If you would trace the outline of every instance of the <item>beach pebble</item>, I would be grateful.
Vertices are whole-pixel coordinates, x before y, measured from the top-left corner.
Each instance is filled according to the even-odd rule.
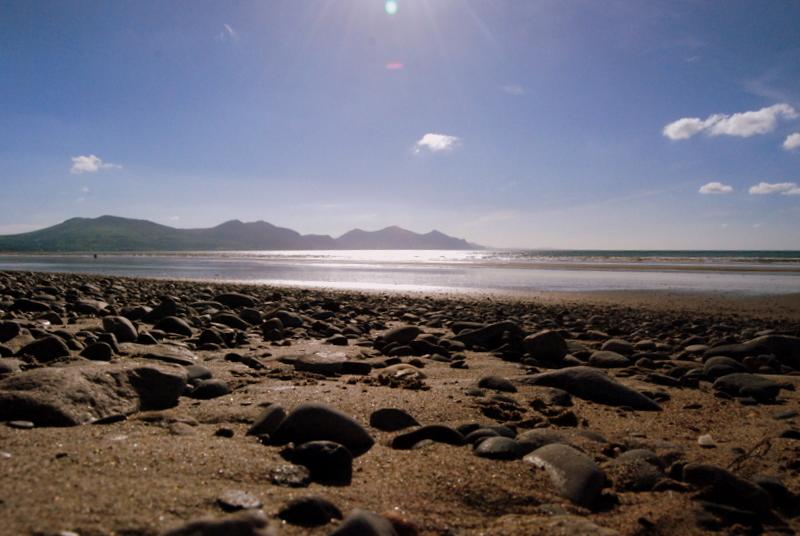
[[[563,389],[574,396],[601,404],[616,406],[627,406],[636,410],[651,411],[661,411],[660,406],[654,401],[643,394],[614,380],[601,371],[586,366],[578,366],[527,376],[519,381],[528,385],[541,385]]]
[[[249,307],[254,307],[257,303],[256,299],[251,296],[240,293],[230,292],[232,293],[222,293],[214,297],[214,301],[219,302],[219,303],[232,308]]]
[[[739,477],[727,470],[717,466],[705,464],[690,463],[683,466],[683,480],[701,489],[703,493],[695,499],[700,500],[710,500],[735,507],[757,512],[767,512],[771,506],[771,500],[769,494],[763,489],[754,483]]]
[[[113,356],[114,351],[110,345],[104,342],[98,342],[85,347],[80,353],[81,356],[91,360],[102,361],[110,361]]]
[[[286,417],[286,411],[278,404],[271,404],[265,408],[255,420],[247,432],[247,435],[256,435],[273,434],[284,420]]]
[[[243,330],[248,330],[249,324],[236,315],[229,313],[217,313],[211,317],[212,322],[226,326],[234,329]]]
[[[718,445],[710,434],[705,434],[700,436],[699,436],[697,441],[698,445],[704,448],[714,448]]]
[[[188,394],[191,398],[207,400],[223,396],[231,393],[230,388],[224,380],[218,379],[206,379],[196,383],[194,388]]]
[[[592,353],[589,359],[589,365],[600,368],[623,368],[631,365],[631,360],[619,353],[607,350],[603,350]]]
[[[353,457],[349,450],[341,444],[330,441],[310,441],[296,446],[286,453],[286,457],[293,463],[305,466],[309,471],[312,480],[323,484],[342,485],[349,485],[352,479],[352,467]]]
[[[294,368],[299,371],[310,372],[327,376],[333,376],[341,373],[345,364],[348,360],[346,355],[340,352],[334,353],[318,352],[314,354],[300,356],[294,360]]]
[[[310,471],[305,466],[293,464],[286,464],[275,467],[270,471],[268,476],[271,483],[278,486],[295,487],[305,487],[309,485],[311,481]]]
[[[427,440],[458,446],[464,445],[466,441],[463,435],[454,429],[444,425],[437,424],[420,427],[413,431],[398,435],[393,438],[391,442],[391,447],[395,449],[405,450],[413,448],[416,444],[422,441]]]
[[[161,536],[234,536],[273,536],[273,532],[268,529],[268,520],[262,511],[247,511],[225,517],[194,520],[176,528],[164,532]]]
[[[406,345],[418,337],[422,330],[415,326],[401,326],[388,330],[382,334],[382,338],[385,343],[388,344]]]
[[[104,330],[114,335],[119,343],[134,342],[137,340],[138,334],[137,330],[129,319],[122,316],[105,316],[102,321]]]
[[[192,330],[188,323],[181,318],[174,316],[168,316],[156,322],[154,329],[169,333],[188,337],[192,335]]]
[[[745,373],[736,373],[723,376],[717,379],[713,384],[713,388],[718,391],[737,397],[751,397],[760,402],[769,402],[774,400],[778,395],[781,388],[780,384],[767,378],[755,374]]]
[[[507,379],[496,375],[490,375],[480,378],[477,384],[478,388],[483,388],[506,392],[517,392],[517,388]]]
[[[19,355],[30,356],[41,362],[47,362],[52,361],[61,357],[69,356],[70,352],[69,348],[62,338],[54,335],[47,335],[36,340],[26,345],[19,351]]]
[[[254,496],[241,490],[230,490],[225,492],[217,498],[217,503],[223,511],[232,512],[242,510],[247,510],[260,508],[262,506],[262,502]]]
[[[374,445],[374,440],[362,425],[350,417],[335,409],[319,403],[304,403],[292,410],[275,432],[273,438],[277,444],[284,444],[291,441],[297,444],[317,440],[325,440],[337,442],[345,446],[354,456],[358,456],[368,451]]]
[[[278,512],[277,517],[285,521],[290,524],[308,527],[319,526],[327,524],[333,519],[342,519],[342,513],[333,503],[328,500],[316,495],[298,497],[290,501]]]
[[[0,321],[0,343],[5,343],[21,334],[22,328],[18,322],[10,321]]]
[[[625,356],[631,356],[635,351],[634,345],[627,341],[620,339],[610,339],[602,344],[601,351],[606,351],[624,355]]]
[[[538,361],[549,364],[555,364],[560,362],[567,353],[567,344],[564,338],[558,332],[550,330],[544,330],[525,337],[524,342],[525,349],[532,357]]]
[[[606,482],[606,476],[593,460],[581,452],[572,447],[566,445],[555,443],[540,448],[525,456],[525,461],[543,469],[547,472],[557,492],[564,497],[576,504],[590,508],[596,503]]]
[[[499,436],[494,437],[488,437],[479,442],[474,452],[477,456],[497,460],[512,460],[521,458],[525,454],[524,447],[515,440],[507,437]]]
[[[347,517],[329,536],[399,536],[390,521],[383,517],[371,512],[359,509],[354,509]]]
[[[375,411],[370,415],[370,426],[382,431],[392,432],[419,425],[416,419],[404,410],[396,408],[383,408]]]

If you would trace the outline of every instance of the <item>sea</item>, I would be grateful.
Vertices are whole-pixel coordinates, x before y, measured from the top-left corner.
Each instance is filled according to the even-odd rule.
[[[436,293],[497,293],[534,294],[546,292],[643,291],[699,292],[747,295],[774,295],[800,293],[800,251],[742,251],[476,250],[462,251],[440,250],[337,250],[333,251],[215,251],[94,254],[26,254],[0,255],[0,270],[77,273],[169,279],[228,282],[318,288]]]

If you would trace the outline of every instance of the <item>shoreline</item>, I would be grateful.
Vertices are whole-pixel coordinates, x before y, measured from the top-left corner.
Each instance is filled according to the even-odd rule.
[[[800,433],[800,295],[792,295],[783,308],[774,297],[739,298],[647,292],[551,293],[529,296],[364,292],[201,281],[54,273],[0,271],[1,351],[0,396],[0,508],[8,534],[64,534],[163,536],[188,533],[187,524],[210,519],[216,534],[227,533],[214,523],[247,522],[247,536],[324,536],[346,522],[328,517],[315,528],[280,521],[295,499],[323,496],[346,516],[355,508],[371,511],[397,528],[385,534],[416,536],[483,536],[571,534],[629,535],[739,533],[800,531],[800,474],[796,463]],[[323,461],[341,480],[313,472],[320,462],[305,457],[315,440],[332,441],[341,454]],[[554,449],[581,460],[561,467],[570,483],[529,461]],[[722,476],[711,504],[702,494],[705,486],[684,469],[698,463]],[[746,392],[730,390],[716,382],[741,373],[752,379]],[[411,419],[396,429],[377,418],[378,410],[400,411]],[[325,419],[304,421],[297,413],[309,403],[321,404]],[[756,511],[738,497],[744,488],[762,501]],[[732,356],[710,361],[711,350],[733,344]],[[230,514],[230,500],[252,513]],[[280,427],[291,417],[288,440],[283,442]],[[777,478],[759,488],[759,474]],[[327,419],[345,419],[332,432]],[[552,384],[553,374],[567,374],[566,379]],[[559,342],[541,348],[540,337]]]

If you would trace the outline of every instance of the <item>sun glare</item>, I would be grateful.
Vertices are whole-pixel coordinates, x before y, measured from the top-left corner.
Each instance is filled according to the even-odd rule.
[[[394,15],[397,13],[398,9],[398,4],[396,0],[387,0],[385,4],[385,9],[386,13],[390,15]]]

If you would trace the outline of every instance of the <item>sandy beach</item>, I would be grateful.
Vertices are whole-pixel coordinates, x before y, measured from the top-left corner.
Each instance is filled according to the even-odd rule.
[[[800,294],[765,297],[666,292],[624,292],[458,295],[359,292],[80,275],[1,272],[0,277],[0,455],[1,534],[155,535],[160,534],[427,534],[431,535],[793,533],[800,529],[800,442]]]

